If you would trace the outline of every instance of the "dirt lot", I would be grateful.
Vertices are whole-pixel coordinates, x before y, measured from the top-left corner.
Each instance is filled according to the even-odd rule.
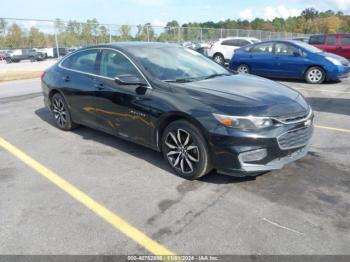
[[[44,70],[54,64],[56,60],[52,59],[49,60],[48,60],[37,62],[32,62],[25,60],[19,63],[14,63],[8,64],[4,61],[0,61],[0,82],[8,81],[13,80],[27,79],[31,79],[39,77]]]
[[[40,94],[39,80],[26,80],[0,84],[0,137],[37,162],[23,162],[16,153],[5,150],[3,141],[0,147],[0,254],[149,254],[154,240],[167,250],[179,254],[350,254],[350,80],[317,86],[298,82],[283,82],[302,92],[311,104],[316,114],[316,126],[310,153],[305,158],[287,166],[279,171],[270,172],[256,178],[237,178],[219,175],[214,172],[198,181],[189,182],[172,174],[161,154],[139,146],[88,128],[82,127],[72,132],[63,132],[56,128]],[[77,192],[62,182],[68,182],[81,192],[85,198],[77,199]],[[130,237],[142,232],[147,235],[147,239]],[[105,207],[110,213],[98,213]],[[56,174],[61,180],[52,181]],[[87,203],[88,197],[96,201]],[[31,166],[38,163],[36,171]]]

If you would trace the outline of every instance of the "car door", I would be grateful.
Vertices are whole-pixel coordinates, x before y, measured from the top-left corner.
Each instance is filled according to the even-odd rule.
[[[96,117],[94,111],[96,100],[96,91],[95,76],[97,72],[98,66],[97,62],[100,55],[100,49],[88,49],[76,53],[64,59],[59,65],[61,72],[60,85],[70,108],[70,111],[74,122],[80,123],[92,127],[96,127]]]
[[[144,145],[149,145],[155,127],[153,123],[150,119],[150,109],[148,105],[151,94],[151,90],[150,86],[128,85],[115,81],[115,77],[122,75],[132,75],[144,80],[147,82],[142,74],[131,61],[127,56],[119,51],[110,49],[103,49],[101,55],[99,77],[96,77],[95,84],[98,87],[96,92],[97,100],[95,111],[100,128],[107,132],[111,133]]]
[[[275,70],[274,65],[274,60],[272,59],[273,55],[273,42],[269,42],[265,43],[260,43],[255,45],[249,50],[249,54],[247,57],[247,63],[250,68],[252,74],[260,75],[265,76],[269,76],[273,75],[273,70]]]
[[[239,46],[238,45],[238,40],[236,39],[229,39],[231,40],[226,40],[222,42],[222,44],[223,54],[226,60],[230,60],[232,58],[235,48],[236,50]]]
[[[287,43],[280,42],[276,42],[274,50],[274,58],[275,62],[274,71],[273,71],[276,77],[285,77],[298,78],[303,77],[303,73],[308,65],[308,62],[300,48],[294,45]]]
[[[340,44],[339,48],[340,50],[339,55],[340,55],[350,60],[350,35],[340,35],[338,40]]]

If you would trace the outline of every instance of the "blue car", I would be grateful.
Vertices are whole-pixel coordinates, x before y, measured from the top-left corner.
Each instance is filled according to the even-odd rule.
[[[314,84],[319,84],[325,81],[339,80],[350,76],[350,66],[348,60],[340,56],[333,54],[324,52],[317,48],[308,44],[299,41],[287,40],[279,40],[277,41],[268,41],[246,46],[236,50],[229,64],[230,69],[235,70],[239,73],[249,73],[262,76],[276,78],[287,78],[304,79],[308,82]]]

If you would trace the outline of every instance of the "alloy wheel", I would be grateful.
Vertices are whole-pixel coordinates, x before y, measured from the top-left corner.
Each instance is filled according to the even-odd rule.
[[[223,64],[223,59],[221,55],[217,55],[214,57],[214,61],[219,64]]]
[[[57,97],[56,96],[53,100],[52,107],[53,107],[52,109],[54,116],[55,119],[57,123],[60,127],[64,127],[66,125],[67,121],[67,113],[64,102],[63,102],[61,98]]]
[[[309,81],[313,83],[317,83],[322,79],[323,75],[322,71],[319,69],[315,68],[308,72],[308,77]]]
[[[177,170],[186,175],[191,174],[195,169],[196,164],[199,162],[199,151],[198,147],[194,142],[190,134],[186,131],[182,129],[178,129],[174,132],[168,132],[165,142],[166,148],[167,150],[166,155],[171,165]]]
[[[237,68],[237,72],[240,74],[245,74],[249,73],[249,68],[245,65],[241,65]]]

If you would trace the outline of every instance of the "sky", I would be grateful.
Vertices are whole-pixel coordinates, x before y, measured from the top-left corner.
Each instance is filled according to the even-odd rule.
[[[24,18],[47,19],[52,20],[56,18],[60,18],[66,21],[72,19],[79,21],[86,21],[86,19],[95,18],[101,23],[112,24],[127,24],[136,25],[148,22],[152,23],[152,25],[163,26],[169,21],[176,20],[181,24],[191,22],[219,21],[229,19],[243,19],[252,20],[256,17],[272,20],[275,17],[282,17],[295,16],[299,15],[302,10],[308,7],[313,7],[319,10],[324,11],[330,9],[350,14],[350,0],[267,0],[263,1],[251,0],[238,1],[230,0],[113,0],[61,0],[57,1],[53,0],[36,0],[26,1],[14,0],[8,1],[2,0],[0,11],[0,17],[13,18]]]

